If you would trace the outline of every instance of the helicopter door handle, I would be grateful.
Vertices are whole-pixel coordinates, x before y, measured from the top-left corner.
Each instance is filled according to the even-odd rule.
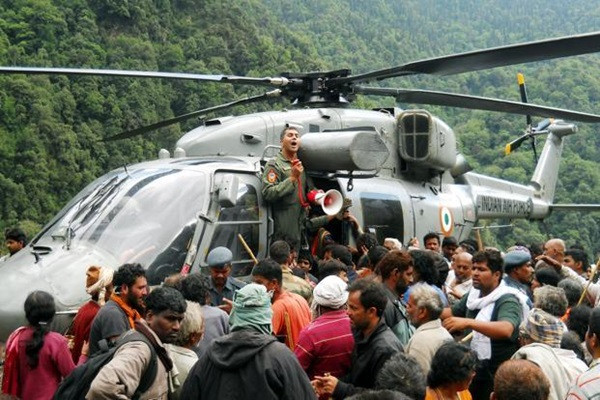
[[[258,135],[250,134],[241,134],[240,138],[243,143],[245,143],[254,144],[262,142],[262,138]]]

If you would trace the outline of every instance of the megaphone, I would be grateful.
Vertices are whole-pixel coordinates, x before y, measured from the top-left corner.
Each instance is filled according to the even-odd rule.
[[[334,189],[331,189],[324,193],[322,190],[314,190],[309,192],[307,196],[310,202],[319,204],[327,215],[334,215],[340,212],[343,206],[343,198],[342,194],[338,191]]]

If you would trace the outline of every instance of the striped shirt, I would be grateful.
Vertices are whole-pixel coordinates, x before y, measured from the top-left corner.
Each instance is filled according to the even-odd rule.
[[[301,365],[311,380],[316,376],[323,376],[326,372],[338,378],[346,375],[351,365],[351,356],[354,346],[354,338],[351,331],[350,320],[344,309],[325,313],[313,321],[301,331],[297,345],[294,351]]]
[[[566,399],[569,400],[577,400],[600,399],[600,359],[595,359],[588,370],[579,375],[575,380],[568,393]]]

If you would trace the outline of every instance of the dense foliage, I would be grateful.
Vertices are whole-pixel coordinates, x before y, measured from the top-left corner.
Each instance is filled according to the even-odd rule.
[[[326,0],[201,1],[189,0],[0,0],[0,65],[81,67],[221,73],[257,76],[275,75],[283,71],[351,68],[357,73],[423,58],[524,41],[592,31],[600,25],[600,7],[583,0],[564,2],[556,0],[507,1],[477,0]],[[160,147],[171,148],[181,134],[195,125],[193,121],[142,137],[115,143],[99,142],[102,138],[142,125],[230,100],[254,89],[181,82],[117,78],[1,75],[0,86],[0,228],[20,223],[31,235],[89,181],[114,167],[154,157]],[[600,56],[592,55],[446,77],[420,77],[385,81],[386,86],[419,87],[518,100],[515,73],[525,72],[531,102],[597,113],[600,93]],[[504,145],[524,130],[525,118],[500,114],[427,107],[447,121],[458,134],[461,149],[477,171],[527,184],[533,169],[532,154],[525,147],[507,158],[502,155]],[[580,133],[569,140],[563,158],[556,202],[600,203],[599,138],[596,125],[580,124]],[[485,242],[504,246],[518,240],[542,241],[548,234],[583,244],[591,253],[600,251],[600,229],[597,225],[598,213],[564,213],[551,216],[544,225],[515,220],[512,228],[484,232]],[[391,105],[390,99],[360,97],[355,106]],[[267,106],[235,108],[235,113],[259,110]]]

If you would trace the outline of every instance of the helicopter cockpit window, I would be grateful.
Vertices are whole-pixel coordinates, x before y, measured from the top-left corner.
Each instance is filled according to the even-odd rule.
[[[404,223],[403,222],[402,205],[400,199],[395,196],[379,193],[361,193],[361,203],[364,223],[368,230],[376,234],[379,243],[383,243],[384,239],[390,237],[402,240]]]
[[[258,254],[259,244],[259,230],[260,224],[258,198],[256,188],[251,184],[240,182],[238,189],[236,204],[232,207],[219,207],[217,212],[218,218],[212,240],[209,248],[212,249],[219,246],[223,246],[229,248],[233,254],[234,266],[233,275],[242,275],[246,274],[245,267],[251,258],[243,246],[239,239],[238,234],[242,236],[254,254]]]
[[[113,255],[116,266],[125,263],[139,263],[148,269],[148,279],[153,285],[170,273],[178,272],[183,264],[190,240],[195,230],[198,215],[204,202],[203,197],[208,190],[204,172],[161,168],[126,171],[108,178],[99,190],[94,190],[81,200],[71,205],[71,209],[65,210],[63,217],[39,240],[57,240],[57,232],[67,232],[73,243],[79,246],[88,246],[96,251]]]

